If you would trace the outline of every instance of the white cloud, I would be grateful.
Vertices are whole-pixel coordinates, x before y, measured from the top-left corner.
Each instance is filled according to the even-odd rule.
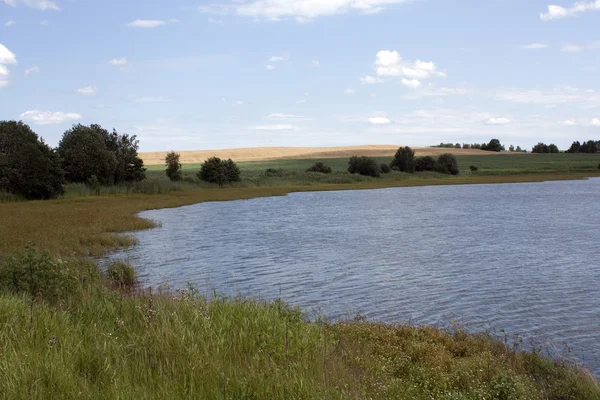
[[[268,70],[271,70],[275,69],[275,66],[271,65],[272,64],[268,64],[264,67]]]
[[[393,122],[389,119],[385,117],[371,117],[368,119],[368,123],[375,125],[387,125],[392,123]]]
[[[4,65],[0,64],[0,88],[3,88],[9,85],[9,70]]]
[[[566,52],[578,52],[586,50],[595,50],[600,49],[600,41],[595,41],[597,42],[593,42],[586,44],[582,45],[572,44],[568,43],[562,46],[561,51]]]
[[[127,26],[137,28],[155,28],[166,24],[166,22],[161,20],[142,20],[138,19],[133,21],[128,24],[127,25]]]
[[[290,124],[271,124],[269,125],[264,125],[256,126],[251,129],[255,130],[266,131],[281,131],[292,130],[296,130],[299,128],[295,126]]]
[[[300,104],[304,104],[308,102],[308,100],[304,99],[300,99],[302,100],[299,100],[295,103]]]
[[[246,104],[243,102],[243,101],[239,100],[235,102],[235,105],[242,106]]]
[[[562,122],[563,125],[570,126],[574,126],[578,125],[578,123],[574,121],[570,120],[566,120]]]
[[[83,117],[79,114],[75,113],[55,112],[45,111],[31,110],[33,111],[27,111],[21,114],[20,118],[24,120],[32,123],[38,125],[59,124],[67,121],[80,119]]]
[[[12,20],[7,21],[4,25],[6,27],[10,27],[16,24],[16,21]]]
[[[421,87],[422,85],[420,81],[416,79],[410,79],[402,78],[401,82],[402,82],[403,85],[412,89],[415,89]]]
[[[40,68],[36,66],[29,68],[24,71],[24,76],[27,77],[32,74],[34,73],[38,73],[40,72]]]
[[[419,60],[414,61],[403,60],[399,53],[396,51],[382,50],[377,53],[374,68],[378,77],[397,77],[402,78],[401,83],[406,86],[413,89],[419,88],[422,84],[421,81],[434,77],[447,77],[445,73],[437,71],[436,65],[432,62],[426,62]],[[377,82],[371,77],[367,76],[361,79],[364,83],[368,83]]]
[[[84,87],[76,89],[76,93],[88,96],[94,95],[97,93],[97,89],[96,86],[90,85]]]
[[[578,52],[582,50],[582,47],[572,44],[566,44],[562,46],[561,51],[564,52]]]
[[[310,65],[311,68],[319,68],[320,66],[320,62],[317,60],[312,60],[312,61]]]
[[[352,95],[356,92],[352,89],[348,88],[344,90],[344,94],[348,95]]]
[[[545,49],[549,47],[547,44],[539,43],[532,43],[526,45],[520,46],[521,49],[530,50],[534,50]]]
[[[600,119],[596,118],[594,118],[591,123],[592,126],[595,126],[600,127]]]
[[[37,9],[42,10],[52,10],[59,11],[60,7],[54,1],[46,0],[4,0],[4,3],[15,8],[18,4],[22,4],[28,7]]]
[[[223,25],[224,24],[223,20],[219,20],[211,18],[208,18],[208,22],[211,24]]]
[[[118,58],[115,58],[109,61],[109,63],[113,66],[123,66],[128,64],[128,62],[126,58],[122,57]]]
[[[161,103],[170,102],[173,100],[169,98],[162,96],[158,96],[154,97],[136,97],[133,99],[135,102],[142,103]]]
[[[547,21],[565,18],[574,16],[581,13],[589,11],[600,11],[600,0],[594,0],[596,1],[582,2],[576,2],[572,7],[568,8],[556,5],[549,5],[547,13],[541,13],[540,16],[541,20]]]
[[[243,2],[234,0],[233,4],[213,4],[197,8],[203,12],[223,15],[233,11],[239,15],[255,18],[262,18],[270,20],[279,20],[287,18],[293,18],[298,22],[307,22],[318,17],[353,12],[358,12],[364,14],[372,14],[383,11],[385,7],[389,5],[405,3],[410,0],[254,0]]]
[[[312,118],[304,116],[298,115],[289,114],[281,113],[273,113],[275,114],[270,114],[267,118],[268,120],[281,121],[308,121],[312,119]]]
[[[269,62],[276,62],[289,61],[290,57],[289,53],[284,53],[278,56],[272,56],[269,60]]]
[[[0,89],[9,85],[9,78],[10,72],[6,65],[13,65],[17,63],[16,55],[7,48],[4,45],[0,44]]]
[[[512,122],[511,120],[507,118],[502,117],[500,118],[491,118],[486,121],[486,124],[491,125],[504,125],[509,124]]]
[[[371,84],[382,83],[383,81],[382,79],[368,75],[365,76],[360,78],[360,82],[363,84]]]

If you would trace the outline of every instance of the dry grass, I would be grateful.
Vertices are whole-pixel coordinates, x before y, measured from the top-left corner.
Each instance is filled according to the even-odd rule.
[[[185,164],[203,163],[207,158],[214,156],[225,159],[232,159],[237,162],[250,161],[259,161],[285,159],[310,159],[347,158],[353,156],[392,157],[398,149],[399,145],[365,145],[363,146],[325,147],[266,147],[192,151],[180,151],[180,161]],[[493,155],[497,153],[473,149],[456,149],[421,147],[414,147],[417,156],[435,156],[445,153],[449,153],[457,155]],[[163,165],[166,152],[148,152],[139,154],[146,165]]]

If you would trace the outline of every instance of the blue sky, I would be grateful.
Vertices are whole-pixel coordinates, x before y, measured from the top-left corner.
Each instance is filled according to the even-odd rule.
[[[208,149],[263,146],[318,146],[372,144],[432,145],[441,142],[481,142],[497,136],[503,143],[529,147],[542,140],[566,149],[573,140],[600,139],[600,0],[577,2],[567,0],[467,0],[459,1],[425,0],[216,0],[209,2],[169,0],[143,1],[45,0],[0,0],[0,120],[22,119],[53,146],[73,123],[96,124],[139,136],[141,151]]]

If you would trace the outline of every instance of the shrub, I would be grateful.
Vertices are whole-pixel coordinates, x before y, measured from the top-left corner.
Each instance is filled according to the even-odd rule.
[[[326,165],[322,162],[318,162],[306,170],[306,172],[314,172],[328,174],[332,173],[332,169],[331,167]]]
[[[59,197],[64,191],[63,185],[64,173],[57,153],[48,146],[32,131],[28,125],[14,121],[0,121],[0,190],[29,199],[49,199]]]
[[[455,156],[451,154],[443,154],[438,157],[437,164],[437,171],[441,173],[447,174],[458,175],[460,171],[459,172],[459,167],[457,162]]]
[[[387,174],[391,172],[391,167],[387,164],[383,163],[380,165],[380,169],[382,173]]]
[[[469,167],[471,172],[477,172],[478,170],[479,169],[475,166],[472,165]]]
[[[88,127],[79,124],[64,133],[58,147],[58,152],[61,157],[66,179],[71,182],[79,183],[86,183],[94,174],[102,185],[117,183],[140,181],[145,179],[145,168],[143,168],[143,161],[137,156],[138,142],[135,136],[119,135],[115,129],[111,134],[99,125],[93,124]]]
[[[267,170],[266,168],[264,175],[268,177],[282,177],[283,175],[283,170],[281,169],[268,168]]]
[[[379,165],[378,165],[377,161],[371,158],[363,156],[362,157],[356,156],[350,157],[349,163],[348,172],[352,174],[357,174],[374,177],[379,177],[380,175]]]
[[[206,182],[219,184],[221,186],[227,183],[240,181],[240,171],[236,164],[231,159],[224,161],[217,157],[213,157],[208,159],[202,164],[200,172],[198,174],[198,178]]]
[[[436,171],[437,165],[436,161],[433,157],[429,156],[424,156],[426,157],[420,157],[416,158],[415,163],[415,171],[419,172],[428,171]]]
[[[120,261],[115,261],[107,266],[106,274],[111,283],[116,286],[120,288],[124,288],[131,289],[135,287],[138,283],[137,276],[135,269],[127,263]]]
[[[415,171],[415,154],[413,150],[409,147],[405,147],[403,148],[399,148],[394,157],[391,163],[391,166],[397,166],[401,172],[414,173]]]
[[[172,181],[179,181],[183,179],[182,172],[182,166],[180,162],[180,155],[172,151],[168,152],[165,158],[165,163],[166,167],[165,172],[166,176]]]
[[[485,144],[481,145],[481,150],[499,152],[503,150],[504,150],[504,148],[501,143],[498,139],[493,139],[487,144]]]

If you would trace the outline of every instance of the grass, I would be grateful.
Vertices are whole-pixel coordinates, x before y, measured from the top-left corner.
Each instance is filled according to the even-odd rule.
[[[433,328],[378,324],[361,321],[328,323],[324,320],[308,322],[302,313],[279,302],[267,303],[245,299],[203,299],[194,290],[152,293],[135,287],[135,271],[120,262],[103,271],[95,264],[78,256],[100,256],[115,248],[134,244],[133,239],[117,233],[150,228],[155,223],[135,216],[139,211],[205,202],[244,199],[285,194],[299,191],[365,189],[405,186],[525,182],[598,176],[599,155],[501,155],[480,157],[458,157],[462,172],[457,178],[431,173],[409,175],[395,172],[379,180],[345,174],[346,159],[324,161],[335,169],[332,175],[313,174],[302,172],[318,160],[290,160],[241,164],[243,182],[222,190],[190,179],[199,166],[185,165],[186,182],[171,183],[163,175],[162,168],[149,167],[147,182],[92,190],[84,185],[68,185],[66,195],[59,200],[24,202],[8,195],[0,199],[0,397],[13,399],[60,398],[84,398],[329,399],[600,399],[600,389],[596,380],[584,370],[508,346],[484,334],[466,334],[460,330],[446,331]],[[467,170],[471,164],[480,168],[476,175]],[[268,167],[282,172],[265,174]]]

